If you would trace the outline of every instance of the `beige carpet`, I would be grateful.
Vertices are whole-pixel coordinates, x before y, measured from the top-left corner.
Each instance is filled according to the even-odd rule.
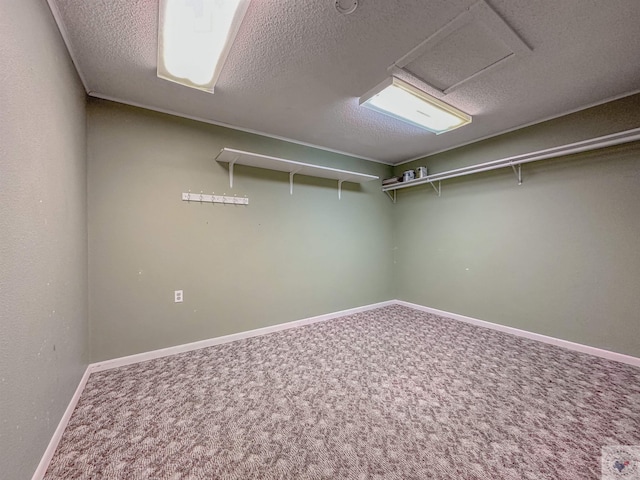
[[[601,446],[640,444],[640,369],[446,319],[399,306],[391,306],[326,322],[92,374],[47,472],[46,479],[450,479],[577,480],[600,479]]]

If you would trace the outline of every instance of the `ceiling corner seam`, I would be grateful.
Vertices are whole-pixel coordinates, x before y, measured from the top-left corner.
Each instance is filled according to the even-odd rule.
[[[61,19],[61,15],[54,0],[46,0],[64,44],[70,59],[81,82],[85,91],[88,95],[91,93],[88,87],[86,80],[79,67],[79,63],[75,57],[73,52],[68,34]]]

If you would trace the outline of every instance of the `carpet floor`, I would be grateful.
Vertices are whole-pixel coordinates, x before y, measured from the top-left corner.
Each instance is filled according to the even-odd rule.
[[[600,479],[600,458],[603,445],[640,445],[640,369],[399,306],[390,306],[350,316],[92,374],[74,412],[45,476],[46,480],[63,479],[394,479],[579,480]]]

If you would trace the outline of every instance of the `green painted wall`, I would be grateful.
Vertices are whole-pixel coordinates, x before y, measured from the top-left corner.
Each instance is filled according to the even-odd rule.
[[[336,181],[299,176],[295,178],[294,195],[290,196],[288,173],[236,166],[233,191],[229,189],[228,167],[213,160],[221,148],[229,147],[387,177],[392,167],[272,139],[104,101],[89,100],[88,109],[89,302],[92,360],[97,361],[195,341],[392,299],[392,205],[376,181],[358,185],[344,183],[342,200],[338,200]],[[247,195],[251,203],[246,207],[181,202],[181,192],[197,192]],[[172,292],[184,289],[184,304],[175,304]]]
[[[524,165],[522,186],[518,186],[512,171],[507,169],[444,181],[440,199],[428,185],[400,190],[394,214],[396,295],[400,299],[501,324],[640,357],[640,144],[636,143]],[[640,126],[640,95],[611,103],[397,167],[396,172],[426,164],[431,173],[558,145]]]
[[[246,330],[395,298],[628,354],[640,355],[640,343],[637,313],[640,309],[640,258],[636,246],[640,225],[636,210],[640,199],[638,144],[632,144],[523,166],[524,183],[519,187],[509,169],[446,181],[440,198],[427,186],[400,191],[395,206],[380,191],[378,182],[346,187],[342,201],[338,201],[334,181],[298,177],[291,197],[286,173],[237,166],[233,192],[228,187],[228,168],[212,160],[223,146],[237,148],[388,177],[390,167],[289,143],[94,99],[88,104],[89,152],[89,286],[92,360],[97,361]],[[640,125],[640,96],[637,95],[394,168],[397,173],[424,163],[435,172],[611,133]],[[179,199],[181,191],[248,194],[250,207],[187,204]],[[185,303],[173,304],[173,290],[184,289]]]
[[[0,1],[0,62],[2,66],[0,98],[0,477],[4,480],[22,480],[31,478],[82,376],[88,362],[85,93],[46,2],[40,0]]]

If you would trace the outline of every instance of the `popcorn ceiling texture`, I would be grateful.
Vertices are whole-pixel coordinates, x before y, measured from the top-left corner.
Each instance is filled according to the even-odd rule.
[[[258,0],[252,1],[213,96],[156,78],[158,2],[145,0],[122,0],[87,2],[80,0],[51,0],[58,8],[70,41],[71,51],[92,95],[111,98],[262,132],[386,162],[396,162],[424,155],[640,89],[640,63],[636,61],[640,34],[636,21],[640,16],[640,2],[610,0],[603,9],[600,2],[542,0],[534,2],[491,0],[490,5],[534,51],[530,56],[515,59],[454,89],[443,99],[475,117],[471,125],[438,137],[359,106],[357,99],[387,77],[389,67],[476,2],[472,0],[390,2],[386,0],[366,0],[351,16],[338,15],[331,1],[296,1]],[[473,38],[458,47],[453,41],[447,49],[459,71],[476,62],[478,53],[468,48]],[[503,52],[498,40],[495,54]],[[437,74],[447,76],[446,66]]]
[[[640,444],[640,369],[398,306],[391,306],[339,319],[92,374],[48,470],[45,479],[375,479],[583,480],[600,478],[601,446]]]

